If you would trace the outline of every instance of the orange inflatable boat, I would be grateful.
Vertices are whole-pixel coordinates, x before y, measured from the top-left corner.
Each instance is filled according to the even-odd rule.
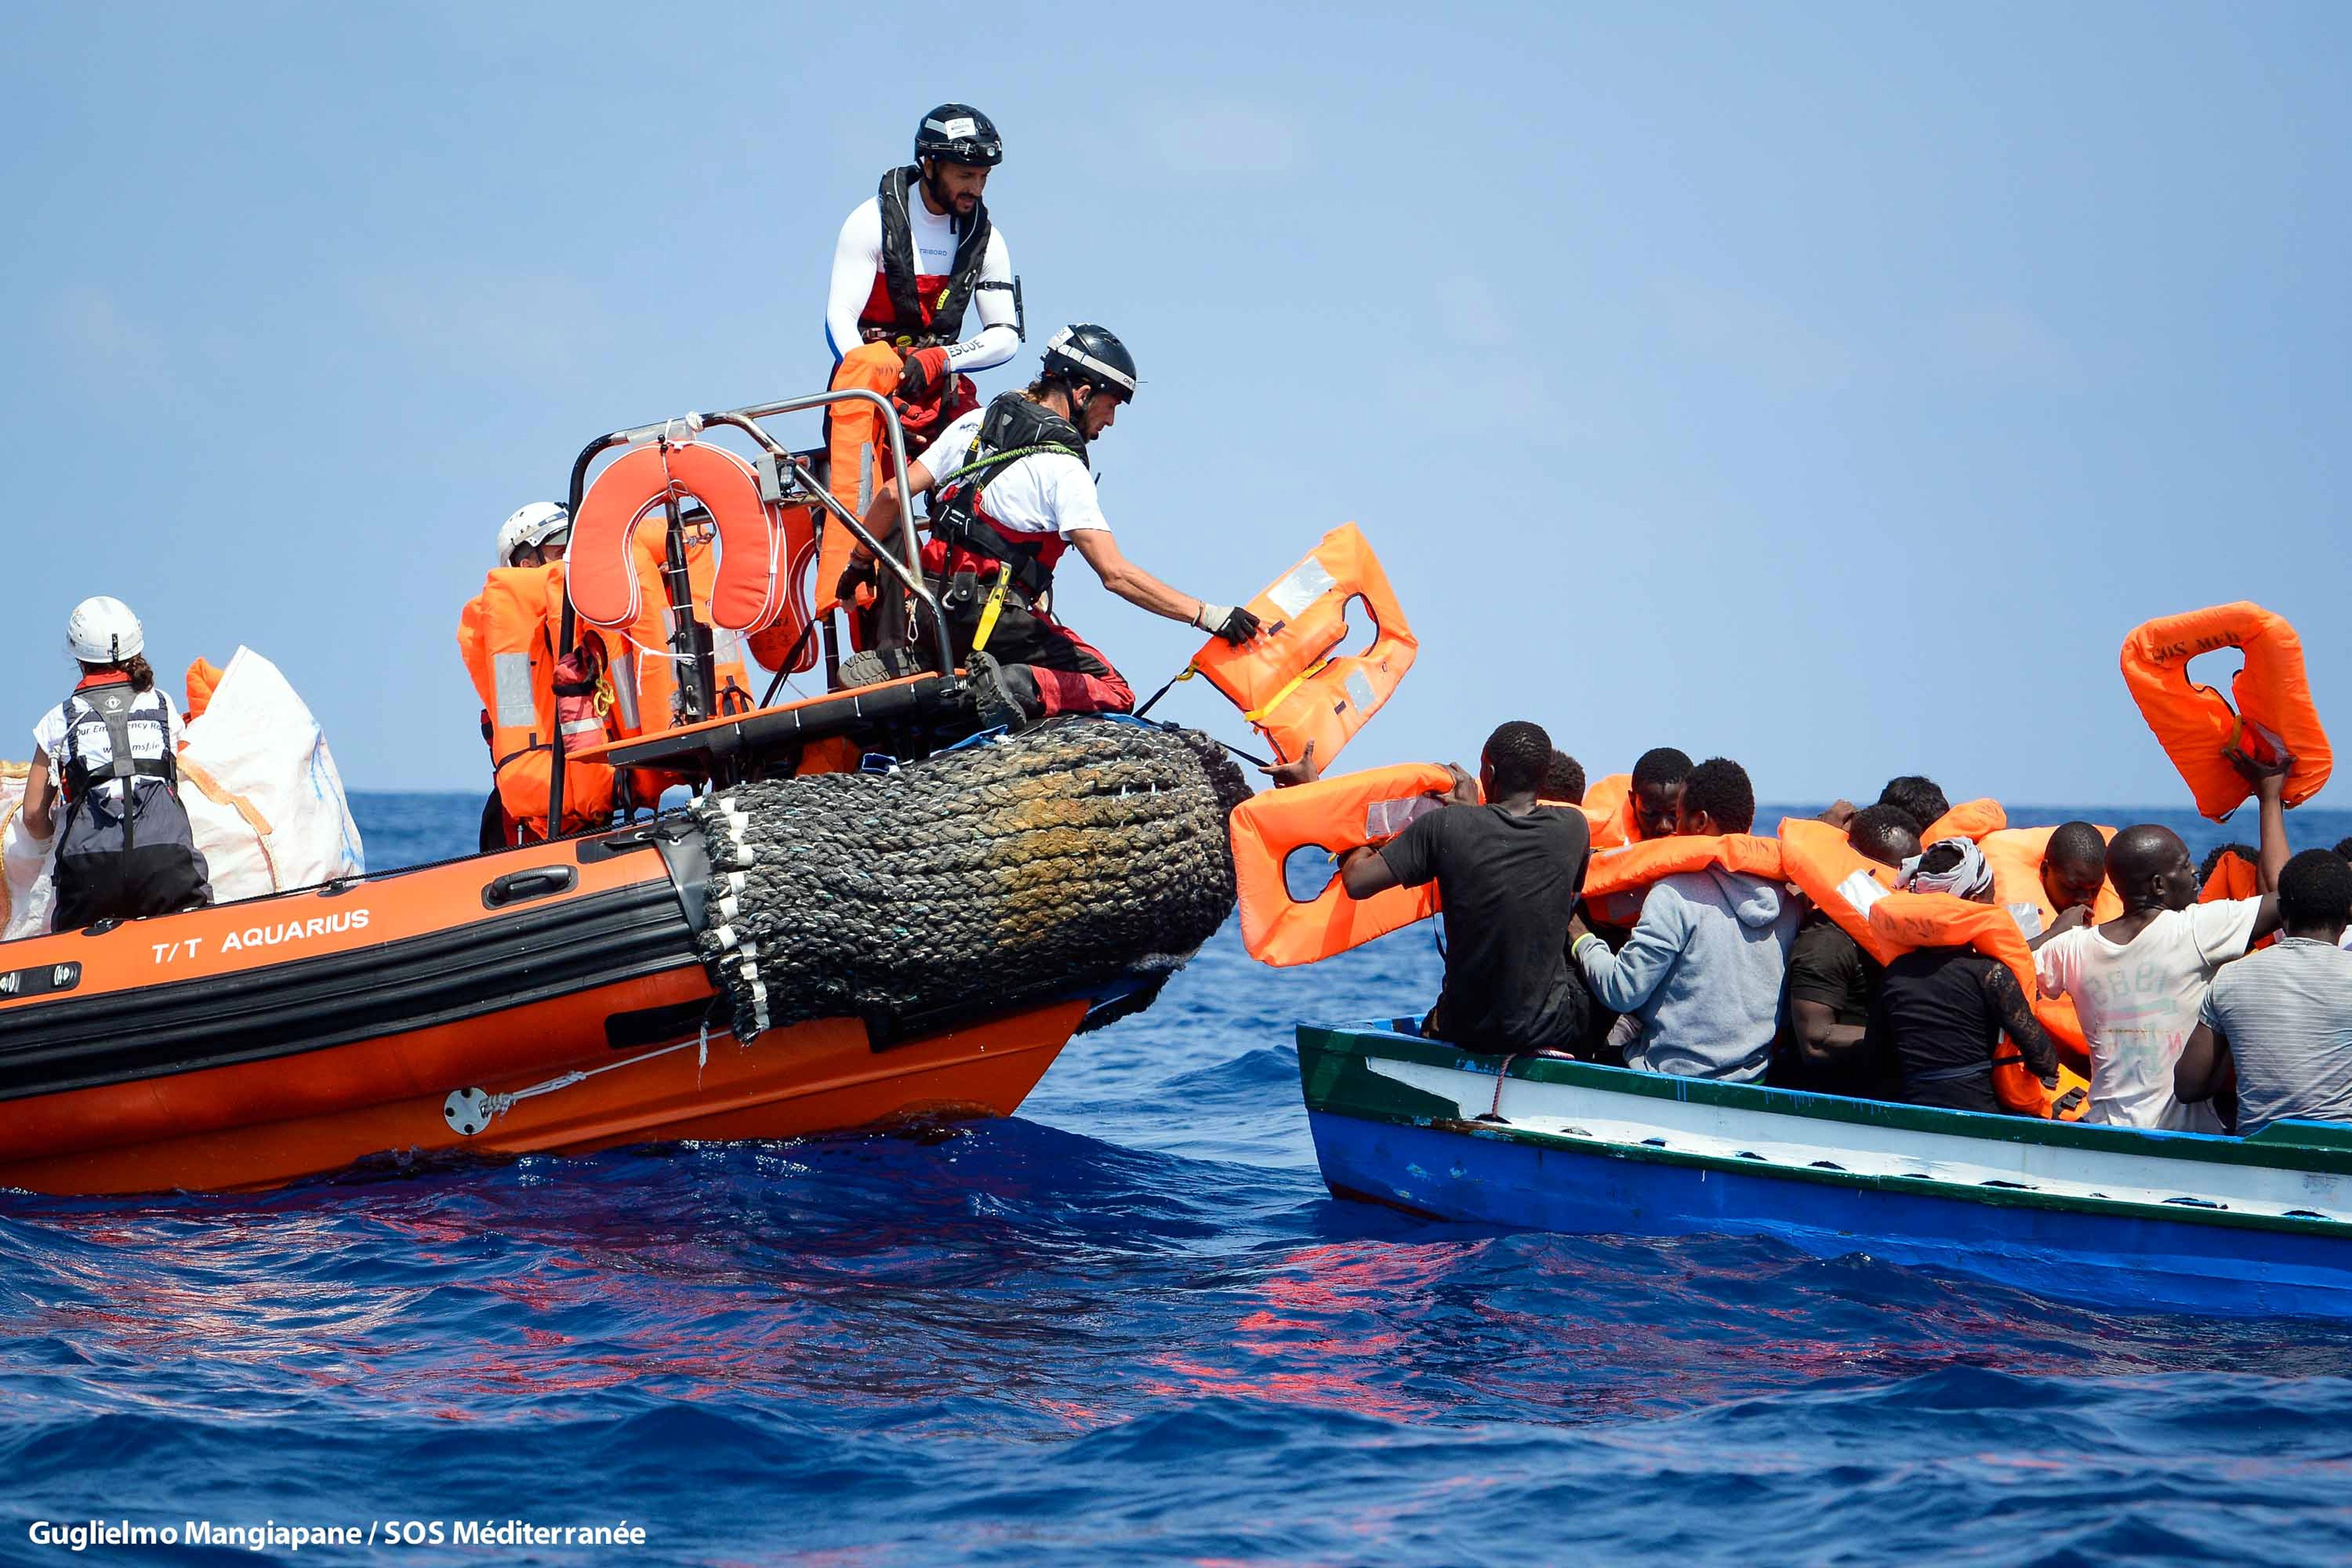
[[[0,1186],[80,1194],[267,1186],[373,1159],[585,1151],[648,1140],[787,1137],[909,1118],[1010,1114],[1078,1028],[1141,1007],[1234,906],[1225,813],[1247,787],[1205,737],[1132,721],[1063,721],[981,745],[962,673],[949,670],[662,729],[658,722],[575,759],[552,752],[549,798],[562,798],[567,762],[651,768],[698,781],[705,793],[688,809],[568,837],[184,912],[0,942]],[[574,516],[593,458],[617,446],[639,455],[619,473],[640,488],[605,518],[593,607],[600,624],[639,621],[626,535],[655,509],[667,510],[667,583],[686,592],[677,485],[723,490],[720,526],[738,531],[719,568],[719,614],[743,627],[793,612],[774,576],[796,538],[757,548],[783,485],[819,489],[803,468],[743,469],[691,450],[683,468],[672,423],[598,438],[574,466]],[[925,928],[926,943],[866,942],[916,980],[896,994],[835,984],[859,962],[825,944],[859,898],[875,930]],[[682,691],[713,689],[703,605],[668,604]],[[1153,901],[1112,921],[1087,912],[1149,876]],[[1000,887],[1033,901],[1017,921],[986,905]],[[816,397],[708,417],[740,426]],[[1088,893],[1055,856],[1104,868]],[[859,755],[887,749],[888,769],[858,771]],[[865,887],[837,897],[822,875]]]

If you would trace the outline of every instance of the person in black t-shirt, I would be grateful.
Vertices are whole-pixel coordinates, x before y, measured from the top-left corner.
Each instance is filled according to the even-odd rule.
[[[1438,882],[1443,904],[1446,958],[1444,987],[1423,1026],[1429,1036],[1475,1051],[1504,1053],[1570,1048],[1581,1036],[1591,997],[1567,959],[1567,935],[1584,878],[1590,835],[1582,812],[1538,805],[1552,751],[1549,736],[1535,723],[1515,721],[1498,727],[1484,747],[1480,779],[1486,804],[1479,805],[1459,769],[1454,805],[1422,816],[1382,848],[1356,848],[1342,861],[1341,877],[1348,895],[1362,900],[1391,887]]]
[[[1993,1088],[1992,1063],[2005,1035],[2034,1074],[2054,1086],[2058,1064],[2055,1047],[2032,1012],[2032,1000],[2006,964],[1967,947],[1940,947],[1908,952],[1888,963],[1873,1015],[1872,1035],[1889,1043],[1899,1063],[1906,1099],[1910,1103],[1991,1113],[2007,1111]],[[1948,892],[1989,904],[1995,895],[1992,871],[1976,845],[1965,839],[1947,839],[1931,846],[1906,868],[1905,886],[1914,890]]]
[[[1815,910],[1794,941],[1787,967],[1782,1025],[1767,1080],[1775,1087],[1899,1102],[1903,1098],[1900,1072],[1885,1039],[1869,1037],[1867,1027],[1884,971],[1843,928]],[[1860,855],[1893,868],[1919,851],[1916,823],[1900,807],[1878,803],[1851,815],[1846,825],[1849,845]]]

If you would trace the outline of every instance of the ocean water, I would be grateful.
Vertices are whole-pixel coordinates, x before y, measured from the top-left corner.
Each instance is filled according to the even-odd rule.
[[[376,1547],[93,1549],[89,1555],[182,1560],[740,1563],[1986,1563],[2315,1562],[2352,1557],[2352,1328],[2085,1310],[1854,1256],[1818,1262],[1764,1241],[1580,1238],[1435,1224],[1329,1198],[1317,1176],[1299,1101],[1291,1023],[1406,1012],[1430,996],[1439,963],[1425,931],[1301,972],[1255,967],[1228,929],[1148,1014],[1075,1042],[1018,1118],[930,1136],[853,1135],[772,1145],[678,1146],[328,1181],[258,1196],[79,1200],[0,1195],[0,1562],[62,1562],[71,1549],[34,1542],[36,1522],[377,1527]],[[465,796],[361,796],[354,805],[378,867],[468,850],[479,803]],[[458,1521],[641,1527],[644,1545],[585,1548],[460,1544]],[[2352,834],[2352,813],[2291,818],[2304,845]],[[426,1542],[384,1545],[395,1521]]]

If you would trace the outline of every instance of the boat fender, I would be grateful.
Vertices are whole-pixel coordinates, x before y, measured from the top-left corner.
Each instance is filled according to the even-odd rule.
[[[1296,762],[1312,743],[1318,764],[1328,768],[1366,721],[1386,702],[1415,659],[1418,645],[1381,564],[1356,524],[1349,523],[1327,534],[1313,552],[1248,603],[1265,630],[1239,647],[1212,636],[1190,666],[1215,685],[1266,738],[1280,762]],[[1360,597],[1374,624],[1374,641],[1361,656],[1332,655],[1349,633],[1348,605]]]
[[[2273,759],[2283,751],[2294,759],[2283,797],[2287,807],[2299,805],[2321,790],[2332,772],[2332,752],[2312,700],[2300,638],[2287,620],[2250,602],[2243,601],[2147,621],[2126,637],[2119,657],[2125,681],[2144,718],[2190,790],[2201,816],[2222,821],[2252,795],[2252,785],[2226,754],[2231,751]],[[2232,680],[2231,697],[2189,680],[2187,670],[2193,658],[2227,647],[2242,648],[2245,662]]]
[[[1442,766],[1406,764],[1345,774],[1255,795],[1234,808],[1229,823],[1244,946],[1258,961],[1279,967],[1315,963],[1433,915],[1440,908],[1435,885],[1390,889],[1362,901],[1349,898],[1337,875],[1309,901],[1292,899],[1284,870],[1288,857],[1301,848],[1318,847],[1336,858],[1355,848],[1384,842],[1403,828],[1430,797],[1452,788],[1452,774]]]

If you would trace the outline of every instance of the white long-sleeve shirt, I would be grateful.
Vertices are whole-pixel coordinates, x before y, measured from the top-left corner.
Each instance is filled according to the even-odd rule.
[[[840,230],[831,278],[826,313],[826,336],[835,362],[863,340],[858,320],[874,301],[888,300],[883,279],[883,225],[878,194],[855,208]],[[1011,361],[1019,348],[1011,262],[1003,234],[993,222],[976,282],[1003,287],[974,289],[967,308],[966,329],[976,317],[979,330],[949,348],[949,370],[969,374]],[[919,289],[935,294],[950,278],[957,242],[952,216],[930,213],[918,188],[910,190],[908,210]]]

